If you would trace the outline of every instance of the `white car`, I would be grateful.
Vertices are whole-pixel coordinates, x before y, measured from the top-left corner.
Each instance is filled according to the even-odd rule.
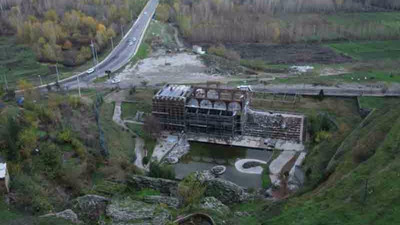
[[[129,41],[128,44],[130,46],[132,46],[134,43],[135,42]]]
[[[251,86],[249,85],[239,85],[241,86],[237,86],[237,89],[244,91],[247,91],[252,92],[253,91]]]
[[[112,78],[111,81],[112,84],[117,84],[121,82],[120,79],[114,78]]]
[[[86,73],[89,74],[93,73],[95,71],[94,68],[91,68],[87,70]]]
[[[136,37],[133,37],[132,40],[134,42],[138,41],[137,40]]]
[[[144,15],[147,15],[147,12],[144,12]]]

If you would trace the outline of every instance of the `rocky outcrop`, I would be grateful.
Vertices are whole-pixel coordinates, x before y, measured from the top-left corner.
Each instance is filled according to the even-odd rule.
[[[167,224],[171,217],[170,213],[166,210],[160,206],[147,204],[143,202],[139,201],[133,200],[128,197],[124,199],[113,199],[112,203],[108,206],[106,210],[106,214],[111,220],[112,224],[140,224],[159,225],[163,225]]]
[[[84,195],[86,196],[78,197],[79,198],[73,200],[72,203],[72,209],[76,212],[78,213],[78,217],[83,220],[88,221],[97,221],[101,215],[103,215],[107,206],[107,205],[110,201],[109,199],[101,196],[95,195]]]
[[[151,204],[164,204],[168,206],[168,207],[175,208],[175,209],[179,207],[180,203],[179,199],[178,199],[174,197],[162,196],[145,196],[143,199],[144,202]]]
[[[230,210],[228,206],[225,205],[220,201],[214,197],[206,197],[201,201],[199,206],[201,209],[210,210],[218,213],[222,215],[226,215],[229,214]]]
[[[164,194],[175,196],[177,192],[178,182],[171,180],[156,178],[147,177],[145,176],[134,175],[130,177],[128,181],[128,185],[136,190],[149,189],[157,190],[158,191]]]
[[[61,212],[56,213],[52,213],[41,216],[44,217],[55,217],[64,219],[72,222],[78,224],[82,224],[82,223],[78,218],[77,214],[70,209],[68,209]]]
[[[205,195],[214,197],[221,201],[222,203],[227,204],[238,203],[243,201],[247,199],[248,197],[248,193],[241,187],[229,181],[224,180],[222,179],[217,178],[206,181],[206,188]]]
[[[205,196],[214,197],[220,201],[225,204],[229,204],[242,202],[248,198],[248,194],[243,187],[236,185],[236,184],[226,180],[217,178],[208,170],[200,172],[194,173],[194,177],[206,186]]]

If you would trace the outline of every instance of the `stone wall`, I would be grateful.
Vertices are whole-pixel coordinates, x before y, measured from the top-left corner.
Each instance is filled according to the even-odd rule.
[[[134,175],[129,177],[128,182],[128,186],[136,190],[149,189],[157,190],[158,191],[163,194],[166,194],[172,196],[176,196],[177,192],[178,184],[178,182],[171,180],[164,179],[158,178],[154,178],[143,176],[138,175]]]

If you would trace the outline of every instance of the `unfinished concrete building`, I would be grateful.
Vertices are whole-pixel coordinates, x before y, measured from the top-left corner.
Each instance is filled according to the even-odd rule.
[[[254,111],[249,108],[249,104],[251,100],[249,92],[244,90],[228,88],[221,88],[218,86],[212,86],[166,85],[153,97],[153,108],[152,113],[160,122],[164,129],[174,131],[183,131],[188,134],[201,135],[221,139],[230,139],[239,138],[245,136],[251,136],[266,139],[270,139],[287,141],[299,143],[303,143],[303,130],[304,116],[285,113],[264,112]]]
[[[164,129],[178,131],[184,131],[189,134],[192,133],[200,133],[212,135],[221,138],[228,138],[237,135],[241,135],[243,131],[244,113],[245,106],[248,100],[248,92],[234,89],[222,89],[217,87],[203,86],[169,85],[165,85],[153,98],[153,116],[157,117]]]

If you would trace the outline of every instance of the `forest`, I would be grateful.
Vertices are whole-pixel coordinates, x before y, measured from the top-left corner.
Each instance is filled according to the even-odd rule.
[[[136,0],[132,1],[128,0],[53,0],[0,0],[0,7],[1,14],[0,19],[0,35],[16,35],[18,43],[30,46],[34,51],[37,59],[42,62],[61,63],[67,66],[76,66],[82,64],[92,57],[90,46],[92,40],[98,53],[104,51],[107,46],[111,46],[111,39],[122,33],[128,29],[130,23],[139,15],[147,0]]]
[[[394,12],[400,8],[400,2],[395,0],[271,0],[184,0],[166,0],[162,6],[168,8],[170,13],[169,20],[174,21],[178,24],[183,35],[191,42],[211,42],[216,43],[221,42],[240,43],[244,42],[259,43],[286,43],[310,41],[339,40],[347,39],[358,40],[395,39],[400,33],[400,24],[398,20],[399,14]]]

